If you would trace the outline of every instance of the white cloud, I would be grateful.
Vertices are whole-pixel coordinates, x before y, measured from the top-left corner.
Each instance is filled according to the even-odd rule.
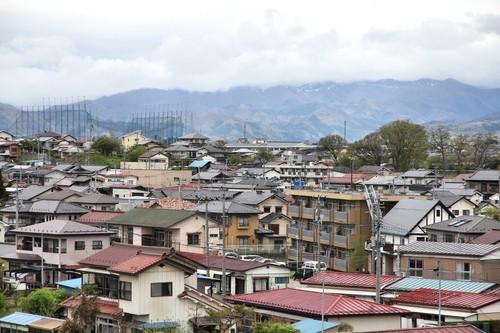
[[[297,83],[326,80],[343,81],[390,78],[411,80],[425,77],[442,78],[453,77],[474,84],[500,87],[500,36],[499,31],[500,5],[494,1],[469,2],[447,1],[404,1],[389,0],[385,1],[317,2],[310,4],[289,1],[255,2],[220,1],[216,2],[189,1],[177,2],[149,1],[81,1],[69,4],[63,1],[25,2],[0,1],[0,101],[18,104],[40,102],[43,97],[87,96],[93,97],[141,87],[174,88],[213,90],[248,84],[266,86],[281,83]]]

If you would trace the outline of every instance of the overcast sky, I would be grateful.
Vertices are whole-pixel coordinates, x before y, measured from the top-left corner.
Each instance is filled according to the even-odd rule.
[[[465,0],[327,1],[185,1],[132,1],[86,0],[40,1],[0,0],[0,101],[15,104],[40,103],[49,97],[66,98],[73,96],[96,97],[142,87],[169,88],[185,88],[193,90],[216,90],[241,85],[255,85],[294,84],[324,80],[345,81],[391,78],[409,80],[424,78],[444,79],[450,77],[475,85],[500,88],[500,1]]]

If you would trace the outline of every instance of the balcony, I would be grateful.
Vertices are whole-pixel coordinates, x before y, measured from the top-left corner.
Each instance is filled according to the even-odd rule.
[[[320,209],[320,216],[322,217],[322,221],[325,222],[332,222],[331,215],[331,211],[330,209],[326,209],[322,208],[324,209]]]
[[[295,248],[289,248],[288,251],[288,259],[291,259],[298,260],[298,250]]]
[[[309,230],[303,229],[303,239],[306,240],[310,241],[314,241],[315,236],[314,238],[315,231],[313,230]]]
[[[314,219],[315,215],[315,209],[313,208],[303,208],[303,212],[302,217],[308,219]]]
[[[348,212],[346,211],[341,211],[335,210],[334,213],[334,220],[337,222],[342,222],[347,223],[348,219]]]
[[[298,227],[294,227],[290,226],[288,228],[288,237],[292,237],[297,238],[299,237],[299,233],[300,231]]]
[[[305,252],[305,250],[302,254],[302,261],[312,261],[316,260],[316,255],[315,253]]]
[[[300,212],[300,207],[296,205],[289,205],[288,210],[288,215],[291,217],[301,217],[299,216]]]

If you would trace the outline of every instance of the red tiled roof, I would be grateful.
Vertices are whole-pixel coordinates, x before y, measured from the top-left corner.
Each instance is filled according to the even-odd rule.
[[[328,272],[322,272],[311,277],[302,282],[303,284],[314,285],[322,285],[323,281],[326,286],[349,287],[367,288],[374,289],[376,285],[376,274],[366,274],[342,272],[336,272],[330,271]],[[395,282],[403,278],[395,275],[382,275],[380,280],[382,287],[386,286]]]
[[[252,269],[269,265],[268,263],[263,263],[252,261],[245,261],[237,259],[225,258],[224,262],[225,268],[229,271],[234,271],[243,272]],[[205,267],[207,262],[205,254],[194,253],[190,252],[177,252],[187,258]],[[222,256],[210,255],[208,259],[209,264],[210,268],[222,269]]]
[[[500,242],[500,230],[496,230],[494,229],[488,231],[482,235],[472,240],[470,243],[477,244],[496,244]]]
[[[451,326],[435,327],[414,328],[400,329],[390,330],[378,331],[374,331],[371,333],[476,333],[483,332],[473,326],[469,325],[449,325]]]
[[[122,214],[124,213],[122,212],[100,211],[92,211],[80,216],[76,221],[81,223],[92,224],[100,224],[104,223],[113,218]]]
[[[160,262],[166,258],[164,256],[154,255],[146,255],[140,254],[135,256],[116,265],[109,267],[108,270],[114,272],[118,273],[131,274],[136,274]]]
[[[289,313],[320,316],[322,312],[321,305],[321,298],[324,297],[324,314],[327,316],[342,316],[384,314],[401,314],[408,313],[408,311],[388,305],[375,303],[354,298],[349,296],[332,294],[325,294],[297,289],[285,288],[248,294],[244,294],[227,297],[226,299],[232,302]]]
[[[500,300],[500,295],[490,294],[483,294],[464,292],[449,291],[441,290],[441,303],[443,307],[451,308],[470,309],[477,309],[492,303],[499,302]],[[434,289],[427,289],[423,288],[401,294],[393,300],[393,303],[398,304],[400,303],[438,306],[439,295],[439,291]]]
[[[121,315],[122,311],[118,306],[118,301],[107,300],[100,298],[96,299],[97,308],[99,313],[114,316]],[[81,297],[77,296],[78,297],[71,297],[65,300],[61,303],[61,307],[70,308],[75,308],[80,305],[80,301]]]

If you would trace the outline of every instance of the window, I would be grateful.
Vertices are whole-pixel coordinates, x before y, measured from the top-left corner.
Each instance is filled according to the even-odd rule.
[[[161,283],[151,283],[151,297],[155,297],[172,296],[172,283],[170,282],[163,282]]]
[[[85,241],[75,241],[75,250],[85,250]]]
[[[467,216],[471,215],[470,214],[470,210],[466,209],[468,210],[464,210],[462,211],[462,215]]]
[[[93,240],[92,243],[92,249],[94,250],[101,249],[103,248],[103,244],[101,240]]]
[[[271,207],[269,206],[264,206],[264,213],[268,213],[271,212]]]
[[[125,300],[131,301],[132,297],[131,295],[132,293],[132,287],[131,282],[120,281],[119,296],[120,299]]]
[[[289,282],[289,277],[287,276],[285,277],[275,277],[275,284],[288,284]]]
[[[241,246],[247,246],[249,245],[249,241],[248,237],[239,237],[238,240],[238,245]]]
[[[43,252],[52,253],[58,253],[59,251],[59,243],[57,239],[54,239],[44,238],[42,246],[43,248]]]
[[[198,245],[200,244],[200,240],[199,233],[188,233],[187,235],[187,239],[188,245]]]
[[[415,240],[420,241],[426,241],[425,237],[424,236],[420,236],[415,238],[417,239]]]
[[[430,234],[430,241],[433,242],[437,242],[437,235],[435,234]]]
[[[437,209],[436,212],[436,217],[440,217],[441,215],[441,210]]]
[[[219,234],[217,233],[210,233],[209,236],[211,238],[219,238]]]
[[[129,226],[127,228],[127,242],[125,243],[129,244],[133,244],[133,227]]]
[[[281,206],[276,206],[275,208],[275,212],[279,214],[283,213],[282,212],[283,207]]]
[[[454,243],[455,241],[455,237],[453,233],[445,233],[444,236],[444,242]]]
[[[247,228],[249,225],[249,221],[248,217],[238,217],[238,227],[243,228]]]
[[[462,262],[464,263],[457,263],[456,266],[456,276],[457,280],[463,280],[470,281],[471,279],[472,272],[471,269],[471,264],[466,262]]]
[[[452,210],[452,213],[456,216],[460,215],[459,214],[459,210]]]
[[[409,259],[409,272],[408,270],[409,276],[418,277],[422,277],[423,275],[423,261],[421,260]]]

